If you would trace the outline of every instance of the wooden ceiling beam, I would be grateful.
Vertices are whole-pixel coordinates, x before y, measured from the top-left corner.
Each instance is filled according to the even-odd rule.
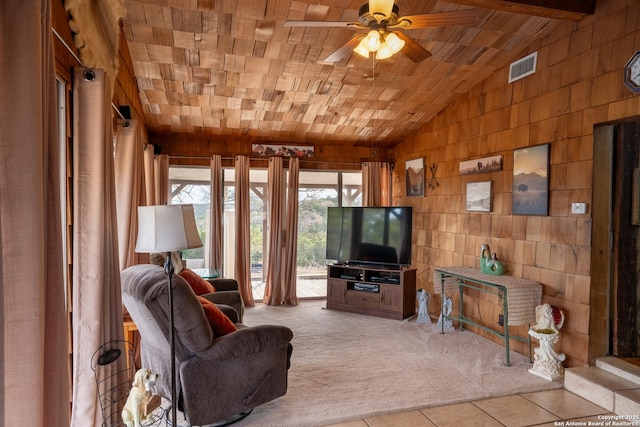
[[[450,2],[475,7],[543,17],[577,21],[594,14],[596,0],[513,0],[509,1],[503,0],[447,0]]]

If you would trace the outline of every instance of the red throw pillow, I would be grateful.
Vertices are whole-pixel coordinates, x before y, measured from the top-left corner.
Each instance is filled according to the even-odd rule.
[[[178,273],[181,277],[187,281],[196,295],[201,295],[214,292],[216,291],[215,287],[196,273],[188,268],[184,268]]]
[[[215,304],[203,297],[197,296],[204,310],[206,318],[208,320],[215,337],[222,336],[237,331],[237,327]]]

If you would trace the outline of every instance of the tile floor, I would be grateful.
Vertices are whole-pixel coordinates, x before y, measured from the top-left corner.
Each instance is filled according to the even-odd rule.
[[[506,426],[510,427],[592,425],[606,426],[607,420],[598,416],[614,414],[564,389],[521,394],[429,408],[369,418],[351,422],[332,425],[331,427],[441,427],[492,427]],[[619,425],[633,425],[618,419]]]

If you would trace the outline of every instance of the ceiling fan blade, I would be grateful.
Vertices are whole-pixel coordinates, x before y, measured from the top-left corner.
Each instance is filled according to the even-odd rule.
[[[465,9],[463,10],[416,15],[402,16],[404,17],[399,18],[398,23],[389,28],[393,28],[399,27],[405,29],[415,29],[433,27],[455,25],[473,25],[478,23],[478,11],[475,9]],[[407,21],[411,23],[408,25]]]
[[[353,49],[358,45],[360,41],[364,36],[364,34],[360,34],[355,36],[348,41],[342,46],[335,51],[330,55],[322,61],[328,63],[333,63],[338,62],[348,57],[353,53]]]
[[[400,31],[395,32],[395,34],[406,43],[400,51],[411,60],[416,63],[429,58],[432,54],[415,41],[410,37]]]
[[[353,26],[358,23],[342,21],[316,21],[294,20],[289,20],[284,23],[284,27],[327,27],[348,28]]]

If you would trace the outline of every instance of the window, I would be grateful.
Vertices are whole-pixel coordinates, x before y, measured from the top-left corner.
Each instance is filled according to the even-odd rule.
[[[196,223],[200,237],[203,242],[203,247],[183,251],[182,256],[186,261],[187,267],[192,268],[205,268],[205,249],[207,246],[208,214],[209,214],[211,191],[210,180],[210,169],[199,167],[170,167],[169,172],[170,196],[170,204],[193,204]]]
[[[302,298],[309,297],[326,297],[326,215],[328,206],[362,206],[362,180],[360,172],[344,172],[300,171],[299,204],[297,273],[298,279],[298,296]],[[211,192],[210,185],[210,168],[204,167],[171,166],[169,172],[172,204],[193,203],[198,228],[204,244],[203,248],[184,251],[183,256],[189,268],[209,267],[205,263],[209,237],[208,220]],[[267,250],[267,169],[250,169],[250,246],[252,287],[254,299],[258,301],[263,298],[265,283],[264,256]],[[224,170],[223,245],[223,277],[233,277],[235,272],[235,169],[229,168]]]
[[[69,215],[68,214],[71,210],[70,201],[67,197],[71,190],[71,177],[68,171],[72,166],[67,164],[68,157],[67,153],[69,139],[67,124],[70,123],[70,112],[67,107],[68,103],[67,100],[69,95],[67,91],[67,86],[65,81],[58,77],[56,79],[56,93],[58,128],[59,182],[61,222],[62,252],[60,261],[63,267],[63,278],[65,285],[65,305],[70,301],[69,297],[72,285],[70,278],[70,271],[71,261],[67,259],[67,254],[70,254],[69,245],[71,240],[70,233]],[[70,312],[71,308],[67,306],[67,311]]]

